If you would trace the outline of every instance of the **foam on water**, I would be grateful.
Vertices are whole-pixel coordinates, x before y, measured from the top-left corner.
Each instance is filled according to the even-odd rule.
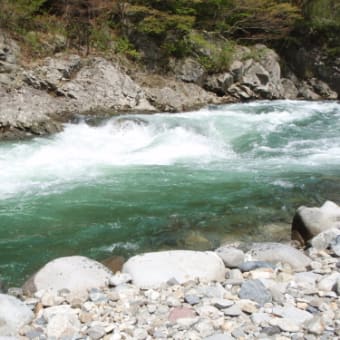
[[[190,167],[202,166],[209,167],[209,164],[223,162],[229,167],[234,167],[236,171],[242,167],[269,168],[278,164],[286,166],[297,164],[312,166],[319,164],[340,165],[339,109],[340,105],[334,102],[326,103],[285,101],[275,102],[256,102],[244,105],[236,104],[211,108],[189,113],[130,116],[112,118],[99,126],[90,126],[85,123],[66,125],[64,131],[52,137],[35,139],[30,141],[0,145],[0,198],[23,193],[44,193],[62,184],[87,181],[94,181],[103,175],[103,169],[114,167],[185,164]]]
[[[128,256],[144,251],[174,248],[187,248],[186,238],[198,234],[198,240],[206,237],[215,248],[223,238],[235,235],[237,239],[254,240],[273,240],[263,226],[274,222],[290,224],[297,205],[321,205],[327,198],[340,203],[340,104],[336,102],[261,101],[244,104],[213,106],[194,112],[174,114],[126,115],[113,117],[94,126],[83,121],[77,124],[66,124],[64,131],[53,136],[17,142],[0,142],[0,277],[15,285],[54,257],[78,254],[99,258],[104,258],[113,254]]]

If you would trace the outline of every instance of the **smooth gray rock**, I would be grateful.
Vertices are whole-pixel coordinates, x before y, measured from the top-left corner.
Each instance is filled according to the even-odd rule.
[[[244,253],[242,250],[232,247],[226,245],[219,248],[215,250],[216,254],[222,259],[226,267],[231,268],[239,267],[244,261]]]
[[[280,316],[280,317],[288,319],[292,321],[297,325],[299,326],[301,325],[308,320],[312,319],[313,315],[310,313],[306,311],[300,309],[293,306],[285,306],[283,307],[277,306],[273,308],[273,314]]]
[[[178,250],[166,251],[150,253],[135,256],[129,259],[123,266],[123,272],[128,273],[132,276],[133,283],[140,287],[147,288],[156,287],[168,281],[169,279],[174,278],[180,283],[199,278],[204,281],[222,281],[225,276],[225,267],[222,260],[213,252],[205,252]]]
[[[107,286],[112,273],[102,264],[91,259],[81,256],[72,256],[70,257],[64,257],[56,259],[48,263],[43,267],[24,284],[23,289],[26,294],[31,294],[42,289],[56,292],[62,289],[68,289],[71,295],[76,297],[81,296],[87,296],[89,288],[99,288]]]
[[[273,263],[275,264],[280,262],[283,263],[287,263],[296,271],[302,271],[306,269],[306,267],[310,265],[311,259],[305,255],[300,251],[296,249],[291,246],[279,243],[256,243],[252,244],[251,248],[246,254],[246,259],[254,261],[263,261]]]
[[[239,297],[242,299],[248,299],[256,302],[260,305],[262,306],[266,303],[272,301],[272,297],[270,291],[266,289],[262,282],[259,280],[248,280],[243,283],[239,292]]]
[[[340,207],[335,203],[331,201],[326,201],[320,208],[316,207],[312,207],[300,206],[297,210],[292,223],[292,239],[298,241],[303,244],[317,235],[329,229],[334,228],[340,229]]]
[[[12,296],[4,294],[0,294],[0,338],[6,336],[17,336],[20,329],[21,328],[32,320],[34,316],[33,312],[22,302],[16,298]]]
[[[275,265],[272,264],[272,263],[261,261],[247,261],[242,263],[237,267],[243,272],[247,272],[260,268],[268,268],[275,269]]]
[[[323,250],[328,248],[334,244],[336,244],[336,239],[339,235],[340,238],[340,229],[336,228],[331,228],[315,236],[310,242],[313,248],[320,250]]]
[[[204,338],[204,340],[234,340],[235,338],[229,335],[221,333],[217,333],[215,334],[214,334],[210,336]]]

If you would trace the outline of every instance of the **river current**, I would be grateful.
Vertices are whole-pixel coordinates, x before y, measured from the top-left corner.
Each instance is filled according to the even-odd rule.
[[[143,251],[182,248],[200,248],[205,249],[217,247],[223,239],[259,240],[276,240],[278,234],[271,234],[269,225],[289,225],[298,205],[320,205],[328,198],[340,204],[340,106],[338,102],[262,101],[249,103],[210,107],[191,113],[117,116],[94,123],[85,119],[75,124],[67,124],[63,132],[51,136],[16,142],[0,142],[0,278],[11,284],[21,284],[26,277],[48,261],[56,257],[80,254],[102,259],[113,254],[129,256]]]

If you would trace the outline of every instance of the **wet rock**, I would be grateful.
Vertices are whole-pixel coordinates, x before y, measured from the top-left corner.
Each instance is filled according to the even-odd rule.
[[[224,279],[225,273],[225,268],[223,262],[215,253],[211,252],[179,251],[168,251],[151,253],[147,253],[130,258],[123,266],[123,272],[128,273],[132,276],[133,283],[141,287],[156,287],[163,283],[166,283],[169,279],[174,278],[180,283],[198,278],[205,281],[220,281]]]
[[[222,246],[215,251],[218,256],[222,259],[226,267],[231,268],[239,267],[244,261],[244,254],[242,250],[232,247],[226,246]]]
[[[298,241],[303,244],[314,237],[322,232],[332,228],[340,229],[340,207],[332,201],[326,201],[320,208],[314,207],[311,208],[303,206],[299,207],[297,210],[292,223],[292,239]]]
[[[16,298],[12,296],[4,294],[0,294],[0,337],[14,336],[15,337],[17,336],[20,329],[21,328],[32,320],[34,316],[33,312],[22,302]]]
[[[269,291],[268,291],[260,280],[248,280],[243,283],[240,290],[239,295],[240,299],[248,299],[256,302],[260,305],[263,306],[266,302],[271,302],[272,298],[272,297]]]
[[[110,270],[114,273],[118,272],[116,271],[121,271],[122,268],[125,261],[125,258],[121,256],[112,256],[108,258],[107,258],[100,262],[104,265]]]
[[[43,289],[57,292],[58,291],[65,288],[69,290],[71,295],[75,297],[87,295],[88,288],[100,288],[107,285],[112,274],[107,268],[98,262],[82,256],[73,256],[69,257],[59,258],[48,263],[43,267],[24,284],[23,289],[25,293],[29,295],[35,292]]]

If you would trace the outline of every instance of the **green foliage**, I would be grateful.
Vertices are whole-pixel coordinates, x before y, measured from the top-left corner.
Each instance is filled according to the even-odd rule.
[[[134,60],[138,60],[140,58],[140,54],[134,47],[128,39],[124,37],[121,37],[115,41],[115,52],[117,53],[121,53],[129,57]]]
[[[218,43],[210,39],[206,39],[203,35],[197,32],[192,32],[188,37],[193,50],[198,56],[199,61],[210,73],[226,71],[230,65],[233,60],[233,56],[235,51],[236,44],[232,41],[226,40]]]

